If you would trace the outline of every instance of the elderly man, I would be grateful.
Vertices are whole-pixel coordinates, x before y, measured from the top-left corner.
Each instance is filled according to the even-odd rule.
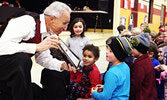
[[[60,61],[50,55],[50,48],[58,48],[58,44],[59,44],[57,36],[63,31],[67,29],[68,24],[70,20],[70,16],[71,10],[66,4],[59,2],[55,1],[47,7],[44,11],[44,13],[39,15],[39,21],[35,21],[33,17],[28,15],[24,15],[10,19],[7,26],[2,35],[0,39],[0,83],[1,83],[5,82],[7,86],[11,89],[11,95],[12,95],[11,99],[16,100],[32,100],[32,96],[31,77],[30,72],[32,65],[31,56],[30,58],[29,54],[35,54],[36,62],[42,66],[47,67],[45,68],[58,71],[62,72],[61,71],[65,69],[69,70],[67,65],[64,61]],[[48,37],[44,40],[42,39],[47,36]]]

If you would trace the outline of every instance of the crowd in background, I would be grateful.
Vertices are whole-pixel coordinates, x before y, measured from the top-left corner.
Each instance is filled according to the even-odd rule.
[[[118,35],[121,36],[125,36],[131,38],[134,36],[138,35],[142,33],[149,33],[150,40],[150,44],[149,48],[147,52],[152,62],[155,73],[156,86],[157,92],[157,96],[158,100],[163,100],[167,99],[167,91],[165,77],[163,76],[167,75],[163,72],[164,68],[162,68],[163,70],[157,70],[156,66],[161,65],[167,64],[166,63],[166,49],[165,49],[167,44],[166,43],[167,26],[167,24],[159,26],[159,32],[157,33],[149,28],[149,25],[146,23],[142,23],[140,27],[136,27],[131,29],[131,31],[127,30],[126,29],[124,25],[121,25],[117,27],[118,30],[120,34]],[[140,74],[142,73],[140,72],[139,72]],[[144,65],[139,65],[142,66]]]

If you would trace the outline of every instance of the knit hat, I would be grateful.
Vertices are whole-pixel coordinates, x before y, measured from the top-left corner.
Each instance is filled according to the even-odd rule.
[[[122,62],[126,59],[125,58],[129,56],[132,50],[132,46],[130,42],[130,39],[126,37],[121,37],[117,38],[119,37],[113,37],[115,38],[112,37],[110,38],[106,41],[106,43],[111,49],[118,60]]]
[[[136,49],[143,54],[146,54],[150,46],[150,42],[149,33],[142,33],[138,35],[136,35],[136,36],[132,38],[131,42],[134,48]]]

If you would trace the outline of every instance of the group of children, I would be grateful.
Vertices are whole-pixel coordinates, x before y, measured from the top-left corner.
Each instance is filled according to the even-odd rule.
[[[160,72],[155,75],[155,73],[153,65],[156,66],[160,64],[153,58],[157,58],[153,52],[155,51],[155,44],[151,42],[149,33],[134,33],[133,37],[130,38],[126,36],[126,34],[118,37],[114,36],[111,37],[106,40],[106,60],[110,63],[104,75],[103,81],[102,83],[101,74],[98,68],[95,63],[98,59],[100,55],[99,47],[95,46],[91,44],[89,39],[84,35],[86,28],[86,24],[82,18],[75,18],[71,23],[69,29],[71,33],[70,37],[67,38],[66,44],[81,60],[80,67],[76,70],[67,71],[59,72],[50,70],[45,68],[42,72],[41,82],[42,86],[42,93],[44,94],[44,98],[48,100],[81,100],[119,100],[157,100],[156,80],[155,76],[159,75],[160,75]],[[65,60],[65,57],[59,49],[50,49],[52,56],[60,60]],[[125,60],[129,57],[132,60],[130,64]]]
[[[165,86],[165,81],[162,75],[163,72],[161,71],[157,71],[156,68],[158,66],[165,64],[165,50],[163,50],[166,46],[167,44],[165,42],[165,33],[166,35],[165,31],[167,31],[167,24],[163,25],[160,25],[159,29],[159,33],[157,34],[156,34],[151,31],[150,34],[150,38],[151,42],[148,52],[150,58],[152,62],[154,68],[155,68],[154,72],[155,70],[156,83],[156,87],[158,100],[162,100],[167,99],[167,94],[166,96],[167,91],[165,90],[166,84]]]
[[[119,36],[129,36],[129,37],[138,35],[142,33],[149,33],[150,41],[151,41],[150,43],[149,50],[147,52],[149,56],[149,58],[150,58],[154,68],[155,68],[154,73],[155,71],[156,83],[156,88],[157,96],[158,100],[162,100],[167,99],[166,96],[167,98],[167,91],[166,91],[167,89],[163,89],[166,88],[164,77],[164,72],[160,71],[156,71],[157,67],[159,68],[160,65],[165,64],[166,64],[166,53],[165,49],[167,44],[165,42],[167,39],[165,39],[166,35],[167,28],[167,24],[163,25],[160,25],[159,29],[159,33],[157,33],[149,29],[149,25],[146,23],[142,23],[141,26],[141,28],[136,28],[138,27],[132,28],[131,32],[125,29],[125,27],[121,26],[122,25],[118,26],[119,31],[120,30],[122,30],[122,31]],[[142,77],[142,75],[139,76]],[[132,54],[133,56],[133,51]],[[133,63],[135,63],[134,61]]]
[[[70,83],[67,88],[68,92],[68,100],[78,100],[94,98],[95,99],[100,100],[119,99],[117,98],[124,99],[128,99],[129,97],[130,85],[130,70],[127,64],[125,62],[124,64],[124,59],[129,56],[133,48],[131,44],[130,39],[125,37],[120,38],[114,37],[109,38],[106,42],[107,46],[106,47],[106,60],[112,63],[112,67],[109,67],[104,76],[104,84],[102,85],[101,75],[95,63],[98,60],[99,56],[99,48],[90,43],[86,37],[84,35],[84,24],[81,19],[77,18],[71,22],[72,26],[70,24],[70,30],[71,34],[69,38],[68,38],[66,42],[68,47],[76,53],[80,58],[82,57],[83,66],[82,67],[82,63],[80,68],[81,69],[76,72],[70,72]],[[82,53],[83,55],[78,54],[78,52]]]

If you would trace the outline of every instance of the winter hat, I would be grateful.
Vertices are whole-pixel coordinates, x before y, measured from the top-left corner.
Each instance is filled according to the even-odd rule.
[[[142,33],[138,35],[137,35],[131,39],[131,44],[132,42],[133,47],[143,54],[146,54],[150,46],[150,42],[149,33]]]
[[[106,43],[111,49],[118,60],[122,62],[126,59],[125,58],[129,56],[132,50],[132,46],[129,38],[125,37],[121,37],[117,38],[119,37],[113,37],[115,38],[111,37],[106,41]]]

